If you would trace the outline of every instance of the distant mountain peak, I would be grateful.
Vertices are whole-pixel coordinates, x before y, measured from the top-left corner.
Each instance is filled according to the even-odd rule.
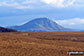
[[[47,17],[43,17],[41,18],[35,18],[38,19],[49,19]]]
[[[51,20],[45,17],[42,18],[36,18],[30,21],[42,20],[42,21],[45,20],[43,21],[47,20]]]
[[[30,21],[25,24],[24,24],[20,26],[15,26],[10,28],[15,29],[19,31],[26,32],[43,32],[56,31],[69,31],[71,29],[67,29],[61,26],[52,20],[51,20],[47,18],[37,18],[35,19]]]

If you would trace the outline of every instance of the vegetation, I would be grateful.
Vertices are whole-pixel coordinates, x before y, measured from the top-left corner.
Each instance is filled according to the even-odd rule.
[[[18,32],[14,32],[16,33],[0,33],[0,56],[68,56],[67,52],[69,49],[73,51],[84,51],[84,32],[32,32],[28,33],[24,32],[25,33]]]

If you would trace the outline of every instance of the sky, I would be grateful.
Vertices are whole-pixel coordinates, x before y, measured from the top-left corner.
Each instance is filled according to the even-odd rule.
[[[84,30],[84,0],[0,0],[0,26],[6,27],[9,26],[21,25],[31,20],[42,17],[45,17],[55,21],[57,23],[67,28],[77,29],[81,29]]]

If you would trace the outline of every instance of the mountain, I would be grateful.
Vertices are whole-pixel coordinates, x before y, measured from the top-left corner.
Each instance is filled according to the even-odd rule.
[[[27,23],[20,26],[13,26],[9,28],[15,29],[22,32],[45,32],[58,31],[73,31],[70,29],[68,29],[61,26],[55,22],[47,18],[39,18],[35,19],[31,21],[30,21]]]
[[[2,27],[0,27],[0,32],[18,32],[15,30]]]

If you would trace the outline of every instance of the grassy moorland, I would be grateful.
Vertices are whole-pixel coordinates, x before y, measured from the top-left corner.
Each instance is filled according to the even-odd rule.
[[[32,32],[28,33],[24,32],[25,33],[16,32],[14,33],[0,33],[0,56],[68,56],[67,53],[67,52],[69,49],[73,51],[84,51],[84,32]]]

